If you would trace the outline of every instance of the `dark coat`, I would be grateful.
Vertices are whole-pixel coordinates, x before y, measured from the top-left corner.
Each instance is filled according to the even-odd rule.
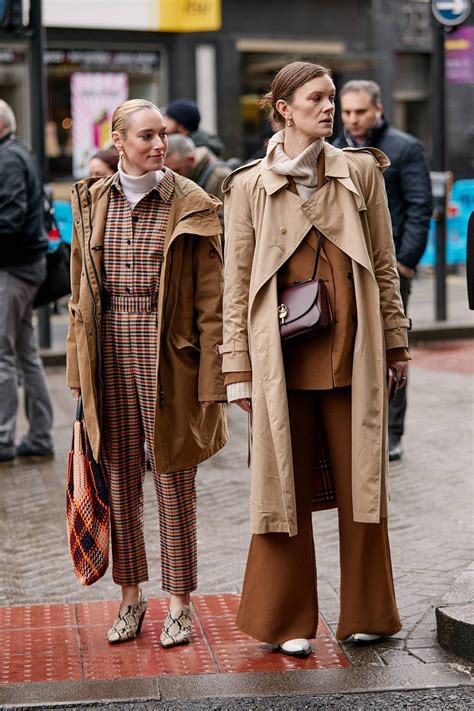
[[[390,126],[384,118],[382,125],[373,130],[368,145],[382,150],[389,158],[391,165],[384,173],[389,209],[391,217],[397,260],[408,267],[414,269],[423,255],[426,246],[432,209],[431,183],[427,164],[421,143],[414,137]],[[334,147],[341,148],[354,145],[342,130],[333,143]]]
[[[34,263],[47,251],[47,239],[43,225],[43,217],[44,207],[42,194],[32,159],[26,146],[11,134],[0,139],[0,268]]]
[[[468,300],[470,309],[474,311],[474,213],[472,211],[468,222],[467,235],[466,273],[467,277]]]

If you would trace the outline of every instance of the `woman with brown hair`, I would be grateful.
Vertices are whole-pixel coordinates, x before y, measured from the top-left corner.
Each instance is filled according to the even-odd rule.
[[[111,147],[100,150],[91,157],[88,168],[89,177],[105,177],[113,175],[118,171],[119,153],[115,146],[111,146]]]
[[[391,364],[401,387],[406,380],[408,322],[403,313],[389,217],[381,172],[388,164],[385,154],[373,149],[338,150],[325,143],[333,129],[335,90],[329,69],[307,62],[293,62],[279,71],[263,103],[273,109],[273,120],[281,129],[269,141],[266,157],[234,172],[224,183],[226,247],[223,362],[228,398],[253,416],[251,500],[252,537],[237,624],[241,630],[292,655],[307,655],[311,650],[308,640],[316,635],[318,610],[311,510],[338,507],[341,575],[341,607],[337,638],[370,641],[398,632],[401,626],[395,600],[387,530],[387,364]],[[280,329],[293,314],[280,297],[292,286],[312,279],[315,270],[329,299],[332,323],[324,330],[282,341]]]
[[[190,594],[197,585],[196,497],[195,478],[198,465],[224,446],[228,435],[222,403],[226,398],[217,346],[222,337],[222,267],[218,202],[193,183],[163,167],[168,142],[162,115],[152,103],[133,99],[118,107],[112,116],[112,138],[120,156],[118,172],[108,178],[87,178],[73,187],[72,290],[68,339],[67,382],[75,398],[82,394],[86,424],[93,454],[103,465],[109,489],[114,582],[122,587],[122,600],[117,618],[107,634],[110,644],[133,640],[140,631],[148,603],[139,585],[148,579],[143,532],[143,481],[145,474],[145,441],[151,461],[160,518],[162,585],[171,597],[160,641],[165,648],[191,641]]]

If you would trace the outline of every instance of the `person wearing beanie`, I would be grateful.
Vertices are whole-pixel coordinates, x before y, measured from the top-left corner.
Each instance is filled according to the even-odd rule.
[[[194,143],[196,147],[205,146],[210,150],[219,158],[223,157],[224,146],[223,142],[217,135],[213,135],[199,128],[201,117],[199,109],[197,105],[194,101],[186,99],[180,99],[171,101],[163,113],[163,116],[168,134],[180,133],[190,137]]]

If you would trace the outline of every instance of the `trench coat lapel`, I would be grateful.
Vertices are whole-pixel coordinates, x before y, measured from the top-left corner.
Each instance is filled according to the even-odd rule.
[[[350,176],[348,164],[344,153],[334,148],[328,144],[324,144],[327,183],[322,188],[302,204],[301,209],[309,221],[321,231],[324,236],[330,240],[351,258],[373,274],[372,264],[363,235],[362,227],[357,212],[363,212],[367,209],[364,198]],[[359,231],[359,236],[354,235]],[[341,186],[346,189],[341,190]]]
[[[263,267],[258,273],[251,287],[250,296],[250,304],[261,288],[280,268],[297,248],[313,225],[300,208],[303,203],[301,197],[287,189],[288,181],[286,177],[275,173],[269,170],[264,159],[261,164],[261,176],[264,187],[269,196],[275,195],[275,200],[271,201],[272,217],[274,224],[272,239],[265,243],[265,255],[261,262]]]
[[[363,232],[357,212],[366,210],[365,200],[351,178],[346,157],[341,151],[325,143],[324,148],[326,184],[305,202],[297,195],[286,189],[288,182],[286,177],[269,170],[266,157],[260,164],[261,179],[267,195],[276,197],[272,202],[272,219],[274,223],[274,230],[271,241],[267,242],[263,267],[256,276],[250,292],[250,304],[252,304],[258,291],[263,287],[295,251],[313,225],[325,236],[349,256],[373,274],[373,267],[363,237]],[[354,236],[355,230],[360,231],[360,239]]]

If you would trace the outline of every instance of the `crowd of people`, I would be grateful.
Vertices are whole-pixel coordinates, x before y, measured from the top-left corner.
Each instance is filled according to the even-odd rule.
[[[219,138],[201,130],[198,105],[189,100],[172,101],[165,110],[138,98],[118,106],[111,121],[112,146],[95,154],[89,164],[90,177],[77,183],[72,194],[73,225],[66,382],[75,400],[81,397],[92,454],[102,464],[109,490],[113,579],[122,592],[119,610],[108,631],[108,643],[123,643],[139,635],[148,605],[142,585],[148,578],[143,525],[143,482],[149,457],[160,515],[162,587],[170,596],[160,640],[164,648],[192,641],[192,592],[197,588],[196,479],[198,465],[225,446],[228,438],[225,404],[234,403],[248,414],[254,434],[251,461],[251,542],[236,625],[252,637],[276,646],[282,654],[306,656],[316,632],[318,611],[312,511],[338,508],[341,567],[341,609],[337,637],[357,643],[374,642],[400,630],[391,566],[387,524],[388,460],[401,458],[409,358],[407,307],[411,281],[425,248],[432,205],[428,168],[420,142],[386,122],[379,86],[367,80],[349,81],[340,92],[342,131],[331,144],[337,96],[330,69],[311,62],[291,62],[277,73],[261,107],[271,114],[260,154],[233,171]],[[52,409],[32,327],[33,299],[44,276],[46,244],[42,226],[42,196],[30,154],[16,137],[13,111],[0,101],[0,234],[4,244],[0,264],[0,396],[0,462],[20,456],[49,456],[53,453]],[[29,432],[16,447],[15,438],[18,381],[24,383]],[[294,288],[314,287],[310,329]],[[393,373],[396,393],[388,408],[387,367]],[[328,318],[322,325],[319,306]]]

